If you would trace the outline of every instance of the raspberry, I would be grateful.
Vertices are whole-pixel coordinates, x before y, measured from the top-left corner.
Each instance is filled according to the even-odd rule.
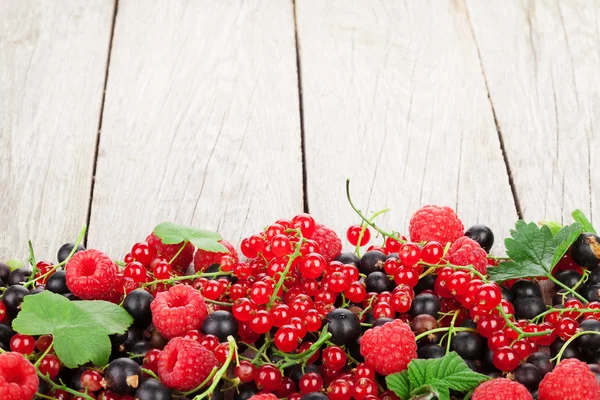
[[[374,367],[377,372],[383,375],[387,375],[405,370],[408,364],[412,359],[417,358],[417,346],[415,340],[415,336],[409,325],[400,320],[394,320],[383,325],[367,330],[360,339],[360,352],[363,356],[366,363]]]
[[[87,300],[103,299],[109,295],[112,291],[117,274],[117,269],[114,263],[108,256],[97,250],[90,249],[78,252],[70,259],[66,266],[66,284],[70,291],[76,296],[82,299]]]
[[[316,226],[315,232],[313,233],[312,240],[314,240],[318,243],[319,247],[319,251],[321,255],[323,255],[326,261],[329,262],[333,261],[342,251],[342,243],[340,239],[334,231],[324,225],[318,224]]]
[[[208,267],[214,264],[219,264],[222,256],[229,255],[233,257],[237,263],[238,259],[238,255],[233,245],[231,245],[227,240],[221,240],[220,243],[226,247],[229,251],[229,253],[221,252],[223,253],[215,252],[211,252],[200,249],[197,249],[193,259],[194,264],[194,268],[196,272],[205,270]]]
[[[532,396],[526,388],[526,387],[517,382],[512,381],[504,378],[497,378],[485,382],[477,387],[472,396],[472,400],[504,400],[508,399],[513,400],[532,400]]]
[[[155,253],[169,261],[175,256],[182,246],[182,243],[174,244],[165,244],[152,232],[146,239],[146,241],[150,247],[154,249]],[[185,271],[192,261],[194,253],[194,246],[189,242],[184,249],[171,264],[174,270],[181,272]]]
[[[461,266],[467,266],[472,265],[476,270],[482,274],[486,274],[488,262],[486,253],[477,242],[467,237],[459,237],[451,246],[446,255],[446,258],[451,264]]]
[[[155,300],[151,303],[152,321],[158,332],[166,338],[171,338],[185,335],[188,331],[198,329],[208,314],[208,311],[202,295],[196,290],[190,286],[184,285],[177,285],[164,292],[157,293]]]
[[[278,400],[278,398],[274,395],[270,393],[266,393],[268,394],[261,394],[253,395],[253,396],[248,399],[250,400]]]
[[[449,242],[453,242],[464,235],[464,226],[454,211],[448,207],[441,207],[433,205],[428,205],[417,211],[411,218],[409,226],[410,237],[412,242],[433,241],[439,242],[443,245]]]
[[[210,351],[194,340],[179,337],[171,340],[158,357],[158,375],[163,383],[170,388],[176,389],[182,391],[186,391],[194,388],[201,384],[209,375],[214,367],[218,367],[218,362],[216,356]]]
[[[589,369],[588,365],[576,359],[568,359],[558,364],[553,371],[544,377],[539,386],[539,399],[546,400],[600,400],[600,385],[593,372]]]
[[[33,399],[38,388],[39,380],[37,376],[35,367],[21,354],[12,352],[8,352],[0,354],[0,399],[5,400],[29,400]]]

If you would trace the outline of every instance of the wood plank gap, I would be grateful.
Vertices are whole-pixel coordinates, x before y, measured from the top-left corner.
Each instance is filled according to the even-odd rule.
[[[465,6],[465,10],[469,23],[469,27],[474,41],[487,94],[488,100],[490,105],[497,134],[504,162],[509,180],[509,184],[513,198],[517,214],[519,219],[523,219],[523,215],[520,204],[512,172],[503,137],[489,89],[488,82],[483,63],[479,45],[474,32],[473,26],[467,6]]]
[[[293,7],[294,27],[294,36],[296,57],[297,79],[298,86],[299,114],[300,122],[301,144],[302,175],[303,181],[303,210],[305,213],[309,213],[308,193],[307,186],[307,177],[305,135],[304,122],[303,101],[301,67],[298,33],[298,30],[296,0],[292,0]]]
[[[94,154],[94,161],[91,180],[90,193],[87,214],[87,219],[86,223],[87,227],[84,238],[84,244],[87,249],[88,234],[90,227],[92,206],[93,200],[98,159],[101,133],[104,109],[109,72],[113,43],[113,41],[119,4],[119,0],[114,0],[111,31],[110,34],[107,60],[105,69],[104,84],[102,95],[96,140]]]

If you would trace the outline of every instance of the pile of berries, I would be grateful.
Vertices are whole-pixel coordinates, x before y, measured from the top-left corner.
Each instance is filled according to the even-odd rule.
[[[559,283],[550,307],[544,301],[537,277],[501,282],[490,281],[486,273],[503,260],[487,255],[494,243],[493,231],[481,224],[467,228],[449,207],[425,206],[411,218],[407,237],[383,231],[367,222],[349,227],[344,237],[357,251],[342,252],[343,243],[336,233],[307,214],[299,214],[288,220],[279,220],[241,241],[239,251],[227,241],[220,242],[228,252],[214,252],[194,247],[190,242],[166,244],[154,233],[132,247],[122,261],[115,262],[101,252],[66,243],[59,251],[56,264],[39,261],[34,268],[0,266],[0,400],[58,399],[63,400],[93,400],[246,399],[333,400],[400,399],[386,384],[385,377],[405,370],[413,359],[443,358],[450,350],[456,352],[472,370],[493,378],[473,390],[473,400],[512,399],[521,400],[600,399],[600,260],[591,247],[598,236],[583,233],[552,273],[551,279]],[[135,321],[124,334],[111,336],[112,353],[108,365],[84,365],[74,369],[65,368],[51,346],[54,340],[48,334],[37,337],[17,333],[11,328],[25,297],[47,290],[73,300],[105,300],[121,305]],[[372,229],[382,236],[381,246],[369,245],[375,238]]]

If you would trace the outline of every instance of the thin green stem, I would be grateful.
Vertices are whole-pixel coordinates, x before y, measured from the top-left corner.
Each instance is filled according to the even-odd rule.
[[[538,315],[530,321],[535,322],[536,322],[548,315],[555,312],[560,314],[570,312],[575,312],[583,314],[584,313],[600,313],[600,309],[582,308],[581,309],[577,308],[555,308],[553,307]]]
[[[256,354],[255,355],[253,361],[252,359],[252,364],[257,364],[258,360],[263,354],[271,343],[269,339],[265,337],[265,343],[260,347],[262,348],[258,349]]]
[[[571,288],[570,288],[559,281],[553,276],[549,273],[548,275],[547,273],[548,280],[549,279],[557,285],[564,289],[575,297],[579,299],[582,303],[586,304],[589,302],[585,298]]]
[[[50,344],[46,349],[43,354],[39,357],[37,361],[35,362],[34,367],[37,369],[42,360],[43,360],[52,349],[54,341],[54,339],[53,338]]]
[[[153,371],[143,368],[142,367],[142,372],[148,375],[157,380],[161,380],[160,379]]]
[[[398,241],[398,242],[403,243],[403,242],[400,238],[394,237],[394,235],[383,230],[371,221],[365,217],[363,213],[355,206],[351,198],[350,191],[350,181],[348,178],[346,181],[346,193],[348,201],[353,210],[358,214],[361,219],[375,230],[385,237],[391,237]]]
[[[217,371],[213,379],[212,383],[206,391],[199,395],[194,397],[194,400],[200,400],[212,394],[223,376],[226,372],[230,365],[235,353],[237,350],[236,342],[232,336],[228,336],[227,338],[229,345],[229,352],[226,360],[222,367]]]
[[[455,323],[460,310],[456,310],[450,324],[448,331],[448,338],[446,348],[446,353],[449,353],[452,339],[452,336],[454,332],[455,327],[454,326]]]
[[[301,353],[294,355],[286,355],[285,353],[281,353],[285,356],[285,362],[278,368],[282,370],[290,366],[296,365],[301,363],[303,364],[313,356],[318,349],[332,337],[332,334],[327,331],[327,325],[325,325],[318,340],[311,345],[307,350]]]
[[[600,335],[600,332],[594,331],[583,331],[577,333],[570,338],[564,343],[556,357],[555,357],[549,361],[556,361],[556,364],[560,363],[562,355],[570,343],[571,343],[576,339],[581,336],[590,334],[593,335]]]
[[[229,307],[233,305],[233,303],[224,302],[213,300],[209,300],[211,299],[204,298],[205,302],[209,303],[223,306],[227,306]]]
[[[79,392],[72,389],[63,384],[59,385],[52,381],[52,380],[41,374],[39,370],[36,370],[38,376],[50,385],[52,389],[56,389],[64,391],[71,394],[71,395],[76,396],[82,397],[87,400],[93,400],[95,399],[85,393]]]
[[[431,334],[442,332],[447,332],[449,331],[449,327],[444,327],[440,328],[437,328],[424,332],[420,334],[415,337],[415,341],[417,341]],[[472,328],[460,327],[454,327],[453,330],[455,332],[461,332],[465,331],[472,332],[477,332],[477,330]]]
[[[205,380],[196,387],[186,392],[182,392],[183,395],[186,396],[199,390],[207,384],[214,376],[218,370],[218,368],[214,366],[210,373]]]
[[[38,397],[44,399],[52,400],[56,400],[56,398],[45,395],[38,392],[35,395],[35,397]]]
[[[177,258],[187,245],[189,241],[186,238],[183,243],[182,245],[177,252],[171,259],[169,262],[169,264],[172,264]]]
[[[146,287],[161,283],[171,283],[177,281],[192,280],[203,277],[207,277],[222,276],[231,275],[231,272],[227,272],[217,271],[218,272],[204,273],[200,272],[192,275],[171,277],[173,278],[156,280],[142,284],[141,287]]]
[[[31,276],[35,276],[36,275],[38,271],[37,267],[37,263],[33,247],[31,240],[28,240],[29,256],[29,262],[32,267],[32,271]]]
[[[283,272],[281,274],[274,288],[273,293],[270,298],[267,307],[267,311],[270,310],[284,282],[295,259],[301,255],[301,246],[305,239],[303,237],[300,229],[296,229],[299,239],[294,252],[290,257]]]

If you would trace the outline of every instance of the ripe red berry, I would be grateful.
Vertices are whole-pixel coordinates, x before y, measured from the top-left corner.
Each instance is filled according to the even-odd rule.
[[[390,258],[385,261],[384,266],[384,270],[387,275],[394,275],[396,271],[400,268],[400,264],[398,260],[394,258]]]
[[[170,278],[172,269],[170,264],[166,261],[162,260],[161,261],[154,263],[153,268],[153,273],[155,278],[160,280],[164,279],[168,279]]]
[[[130,255],[137,261],[146,266],[149,266],[153,259],[155,258],[156,254],[154,247],[150,247],[147,242],[143,242],[137,243],[133,246]]]
[[[412,302],[412,298],[407,292],[403,291],[398,291],[392,295],[392,298],[390,302],[391,307],[398,313],[406,313],[410,310]]]
[[[386,250],[389,254],[394,253],[399,253],[402,243],[395,239],[391,237],[386,237],[384,246]]]
[[[40,373],[45,376],[47,376],[51,379],[54,379],[58,374],[60,370],[61,365],[58,357],[52,354],[47,354],[40,363],[38,368]]]
[[[510,345],[510,340],[506,334],[502,331],[496,331],[488,340],[488,346],[493,352],[501,347],[505,347]]]
[[[319,374],[312,372],[305,374],[300,378],[298,385],[299,388],[302,393],[307,394],[312,392],[316,392],[320,391],[323,387],[324,382],[322,377]]]
[[[291,315],[290,308],[284,304],[280,304],[270,309],[270,312],[272,319],[273,326],[280,327],[289,322],[292,316]]]
[[[328,277],[327,283],[330,290],[336,293],[341,293],[347,288],[350,283],[347,276],[342,272],[332,272]]]
[[[224,364],[226,361],[229,355],[229,344],[225,342],[226,343],[221,343],[215,348],[214,353],[216,357],[220,364]],[[235,356],[235,351],[234,353],[234,358]]]
[[[331,346],[324,349],[322,353],[322,361],[325,366],[329,368],[334,370],[338,370],[342,369],[345,365],[347,361],[347,356],[345,352],[341,348],[337,346]]]
[[[10,348],[12,351],[26,355],[34,352],[36,346],[36,342],[33,336],[26,335],[20,334],[15,334],[10,340]]]
[[[243,382],[246,383],[251,381],[254,379],[256,372],[256,367],[250,362],[245,360],[241,360],[239,365],[235,367],[234,372],[237,377]]]
[[[403,266],[407,267],[411,267],[419,261],[421,257],[421,250],[417,244],[413,243],[406,243],[401,246],[399,256],[401,262]]]
[[[7,312],[6,307],[3,302],[0,301],[0,323],[4,322],[7,318]]]
[[[303,317],[304,324],[308,332],[316,332],[320,330],[322,324],[321,317],[319,313],[315,308],[310,308]]]
[[[203,337],[200,342],[201,345],[209,350],[214,351],[219,344],[219,340],[216,336],[209,334]]]
[[[257,304],[263,305],[268,303],[270,298],[273,293],[273,290],[270,285],[263,281],[257,281],[252,285],[251,294],[252,301]]]
[[[502,329],[505,325],[504,320],[500,317],[492,315],[486,315],[478,318],[476,324],[477,322],[477,330],[481,336],[486,338],[490,338],[494,333]]]
[[[276,332],[274,336],[274,342],[278,349],[283,352],[288,353],[292,352],[297,348],[301,339],[298,331],[295,326],[291,325],[282,325]]]
[[[317,278],[321,276],[325,269],[327,264],[323,256],[317,253],[312,253],[304,257],[304,262],[300,264],[300,273],[303,278]]]
[[[384,318],[389,318],[393,319],[395,316],[395,311],[389,303],[385,302],[378,302],[373,309],[373,316],[375,319]]]
[[[480,286],[475,298],[479,306],[484,310],[490,310],[498,306],[502,299],[502,293],[500,288],[498,284],[494,282],[492,283],[488,283]]]
[[[272,392],[278,389],[282,379],[282,375],[279,369],[273,365],[269,364],[266,364],[259,367],[256,372],[254,380],[258,388],[263,390],[267,392]]]
[[[135,261],[128,264],[125,268],[123,274],[125,278],[131,278],[134,282],[138,283],[142,283],[146,281],[146,274],[147,270],[140,262]]]
[[[353,387],[353,396],[355,400],[362,400],[367,399],[367,396],[371,395],[375,395],[379,392],[376,384],[374,380],[369,379],[365,378],[359,378],[355,383]]]
[[[573,336],[577,331],[579,325],[574,319],[566,317],[560,320],[556,329],[556,332],[559,337],[564,340],[567,340]]]
[[[256,333],[263,334],[267,332],[271,329],[273,325],[271,316],[269,312],[265,310],[258,310],[250,320],[249,325],[250,329]]]
[[[419,271],[415,268],[400,266],[396,271],[394,275],[394,280],[397,285],[402,285],[402,284],[406,285],[410,287],[414,287],[418,284],[419,278]]]
[[[247,298],[242,297],[234,301],[232,308],[232,312],[235,318],[239,321],[243,321],[243,322],[251,320],[253,314],[256,309],[256,304],[251,300]]]
[[[344,292],[345,297],[349,300],[354,303],[359,303],[365,300],[367,293],[366,288],[364,284],[358,281],[353,281]]]
[[[421,258],[423,262],[434,265],[439,263],[441,261],[443,254],[443,246],[439,242],[435,241],[431,241],[426,243],[421,250]]]
[[[316,228],[316,224],[314,219],[311,215],[304,213],[296,215],[292,218],[291,222],[291,226],[294,230],[299,228],[304,238],[311,238]]]
[[[51,335],[42,335],[37,339],[36,344],[36,348],[41,352],[45,352],[52,343],[53,339]]]
[[[501,371],[506,372],[512,371],[517,368],[520,362],[520,358],[515,350],[509,347],[502,347],[493,352],[492,357],[492,361],[494,366]]]
[[[367,227],[363,227],[359,225],[352,225],[347,229],[346,235],[348,242],[353,246],[357,246],[361,232],[364,228],[364,232],[362,232],[362,236],[360,239],[360,246],[364,246],[369,242],[371,235],[370,231]]]
[[[455,295],[461,295],[466,294],[471,278],[469,274],[463,271],[455,271],[449,278],[447,282],[448,289]]]
[[[90,392],[94,392],[102,389],[101,380],[102,382],[103,377],[98,371],[94,370],[86,370],[81,374],[80,379],[80,383],[82,387]]]
[[[350,400],[352,396],[352,384],[346,380],[340,379],[335,379],[329,386],[327,390],[327,395],[330,400]]]

